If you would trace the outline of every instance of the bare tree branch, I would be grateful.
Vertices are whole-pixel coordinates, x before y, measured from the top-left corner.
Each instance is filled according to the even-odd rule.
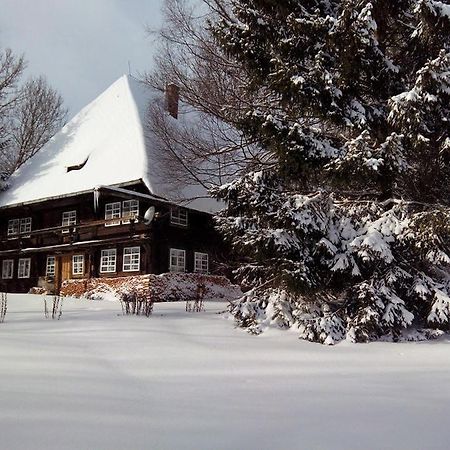
[[[41,149],[44,145],[61,127],[64,123],[67,112],[63,105],[62,97],[52,88],[48,84],[44,77],[30,79],[22,85],[21,80],[27,63],[22,55],[15,55],[10,49],[0,50],[0,184],[0,189],[5,187],[5,180],[18,168]]]
[[[45,144],[63,125],[67,115],[67,111],[63,106],[63,100],[59,93],[49,86],[44,77],[31,79],[20,89],[19,98],[12,111],[10,133],[10,140],[12,144],[10,150],[13,154],[14,160],[14,165],[11,170],[15,170],[38,152]]]
[[[151,135],[156,136],[160,157],[165,162],[160,166],[174,186],[182,186],[190,182],[209,188],[219,185],[247,170],[259,168],[273,163],[270,156],[254,143],[247,141],[234,125],[235,117],[242,117],[243,113],[256,104],[268,101],[266,93],[249,94],[243,87],[248,85],[248,77],[243,68],[221,51],[209,30],[208,23],[216,12],[222,14],[226,12],[226,1],[216,5],[221,11],[214,9],[204,0],[200,0],[195,3],[185,0],[165,0],[165,22],[159,33],[160,46],[156,60],[156,68],[153,72],[144,74],[144,81],[153,87],[162,91],[169,82],[179,86],[181,95],[180,120],[175,121],[166,113],[161,105],[152,105],[147,126]]]

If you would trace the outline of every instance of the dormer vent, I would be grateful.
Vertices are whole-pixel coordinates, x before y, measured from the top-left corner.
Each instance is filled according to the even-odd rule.
[[[179,100],[179,95],[180,89],[176,84],[170,83],[166,85],[166,108],[168,112],[172,117],[176,119],[178,118]]]
[[[69,172],[77,170],[81,170],[86,164],[89,158],[88,156],[82,163],[66,167],[66,171]]]

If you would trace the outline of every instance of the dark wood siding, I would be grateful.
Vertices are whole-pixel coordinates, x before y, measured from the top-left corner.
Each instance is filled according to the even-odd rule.
[[[112,226],[105,226],[105,204],[126,199],[113,193],[102,194],[97,210],[94,207],[93,193],[89,193],[22,206],[0,210],[0,270],[3,259],[14,259],[14,279],[0,281],[11,292],[27,292],[30,288],[38,285],[45,277],[47,256],[55,256],[81,254],[85,254],[85,277],[106,277],[153,273],[161,274],[168,271],[170,247],[186,250],[186,271],[190,272],[194,270],[194,252],[209,253],[210,271],[214,273],[214,262],[216,254],[223,248],[221,241],[213,227],[212,216],[188,209],[188,227],[173,225],[170,220],[170,204],[156,199],[139,199],[139,215],[143,216],[149,206],[155,206],[157,213],[153,222],[149,226],[142,222]],[[29,235],[7,236],[8,219],[32,217],[32,231]],[[123,248],[140,246],[140,270],[135,272],[123,272]],[[101,249],[117,248],[117,264],[115,273],[100,273]],[[18,258],[31,257],[31,274],[29,279],[17,279]],[[63,233],[62,220],[63,211],[77,211],[77,225],[71,228],[69,233]],[[127,188],[143,193],[147,193],[144,185],[138,184]]]

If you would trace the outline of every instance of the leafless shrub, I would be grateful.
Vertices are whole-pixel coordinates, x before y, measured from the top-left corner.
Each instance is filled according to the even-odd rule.
[[[47,302],[47,298],[45,296],[44,299],[44,314],[45,318],[50,318],[59,320],[60,319],[62,315],[63,297],[62,297],[58,295],[54,295],[52,299],[51,306],[51,314],[50,316],[49,306]]]
[[[153,300],[149,298],[143,298],[139,296],[134,292],[124,293],[120,296],[120,301],[122,309],[122,313],[125,315],[143,315],[148,317],[152,314],[153,310]]]
[[[200,283],[197,287],[196,295],[195,299],[191,300],[189,298],[186,302],[186,312],[199,312],[204,311],[204,297],[206,292],[206,288],[204,284]]]

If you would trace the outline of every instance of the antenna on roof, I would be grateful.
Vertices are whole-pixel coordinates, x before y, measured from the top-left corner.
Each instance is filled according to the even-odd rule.
[[[128,75],[131,75],[131,64],[129,59],[128,62]]]

